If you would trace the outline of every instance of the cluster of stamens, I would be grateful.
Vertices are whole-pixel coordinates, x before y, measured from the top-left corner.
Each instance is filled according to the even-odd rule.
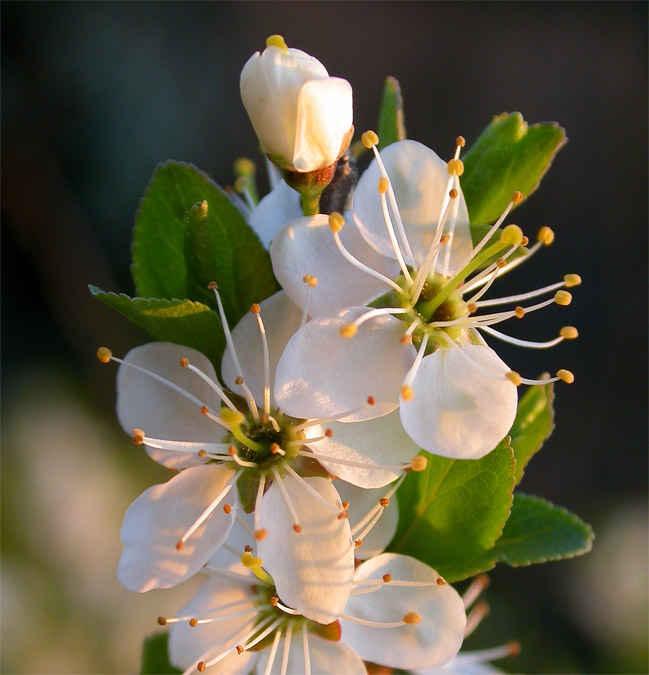
[[[465,169],[459,155],[466,141],[461,136],[457,138],[455,155],[447,164],[448,182],[432,245],[417,268],[405,261],[415,261],[400,215],[390,180],[377,148],[378,137],[372,130],[361,135],[364,146],[373,150],[381,175],[378,185],[385,225],[395,257],[401,269],[400,277],[391,279],[361,263],[343,245],[339,234],[346,221],[340,213],[332,213],[329,217],[329,225],[340,253],[355,267],[385,283],[389,289],[387,293],[373,302],[367,311],[340,329],[340,334],[346,338],[354,337],[363,323],[375,317],[388,314],[400,318],[406,325],[402,341],[415,343],[421,357],[443,347],[482,340],[477,331],[518,346],[542,350],[579,336],[574,326],[563,326],[556,338],[543,343],[518,339],[495,330],[492,326],[511,318],[520,318],[549,305],[569,306],[573,297],[566,289],[579,285],[582,279],[576,274],[566,274],[562,281],[527,293],[487,300],[482,299],[497,278],[513,269],[544,246],[550,245],[554,239],[554,232],[546,225],[539,230],[536,243],[527,251],[522,249],[530,243],[518,225],[510,224],[499,230],[511,209],[522,201],[523,195],[518,191],[513,192],[509,203],[501,215],[452,274],[449,270],[450,256],[454,233],[461,175]],[[573,373],[561,368],[553,378],[538,380],[525,379],[512,370],[507,376],[514,384],[544,384],[559,380],[569,383],[574,381]],[[414,395],[411,384],[418,370],[415,366],[401,389],[401,397],[407,401]],[[480,313],[483,309],[504,304],[515,304],[514,308],[503,311]],[[518,304],[551,293],[550,299],[527,306]]]

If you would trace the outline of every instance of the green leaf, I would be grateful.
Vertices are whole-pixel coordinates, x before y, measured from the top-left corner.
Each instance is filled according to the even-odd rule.
[[[142,652],[141,675],[171,675],[180,674],[182,671],[172,666],[169,661],[168,652],[168,633],[164,632],[159,632],[151,635],[144,640]]]
[[[489,555],[493,562],[504,562],[512,566],[522,566],[581,555],[590,551],[594,537],[592,528],[570,512],[538,497],[517,493],[514,497],[511,515],[506,524],[502,535]]]
[[[567,141],[564,129],[554,123],[542,123],[529,126],[519,112],[497,115],[463,157],[464,172],[460,179],[471,223],[481,224],[494,222],[501,214],[509,203],[512,192],[518,189],[526,199],[538,186],[540,180],[549,167],[556,153]]]
[[[399,83],[393,76],[387,76],[383,91],[378,123],[379,149],[380,150],[397,141],[406,140],[406,131],[404,123],[403,100]]]
[[[544,442],[550,435],[554,428],[554,411],[553,407],[554,395],[554,387],[552,383],[546,385],[530,387],[519,401],[516,418],[510,432],[511,442],[516,462],[515,481],[516,486],[520,483],[526,465],[534,454],[540,450]]]
[[[132,272],[137,295],[150,298],[189,298],[216,308],[214,297],[205,288],[212,279],[218,283],[228,321],[234,325],[254,302],[259,302],[278,290],[272,271],[269,255],[240,212],[218,186],[194,166],[169,161],[158,166],[138,209],[134,231]]]
[[[514,482],[514,465],[513,452],[506,437],[495,450],[479,460],[454,460],[424,453],[428,460],[427,468],[422,472],[410,472],[398,490],[399,518],[397,531],[387,550],[414,557],[428,564],[449,581],[457,581],[487,569],[485,555],[499,538],[510,512]]]
[[[171,300],[155,298],[131,298],[124,294],[107,293],[96,287],[89,286],[92,295],[110,307],[118,311],[156,340],[173,342],[197,349],[210,359],[218,373],[225,344],[225,340],[219,315],[204,304],[187,300],[175,299]]]

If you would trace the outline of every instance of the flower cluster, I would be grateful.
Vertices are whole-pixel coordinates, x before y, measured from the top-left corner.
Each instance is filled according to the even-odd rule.
[[[207,283],[226,346],[219,364],[189,346],[161,341],[134,348],[123,359],[100,347],[99,361],[119,363],[117,413],[121,426],[153,459],[175,472],[168,482],[148,488],[128,509],[124,519],[118,577],[126,588],[139,592],[175,586],[200,572],[208,577],[196,596],[174,617],[160,617],[159,624],[168,625],[170,662],[187,673],[209,669],[222,673],[366,673],[365,662],[421,672],[451,672],[514,652],[512,645],[481,653],[457,653],[484,613],[477,605],[467,614],[485,581],[480,576],[462,597],[434,569],[415,558],[386,550],[401,524],[396,496],[408,474],[426,471],[430,455],[474,462],[487,455],[507,436],[517,413],[517,387],[574,380],[567,369],[538,380],[523,377],[504,363],[484,339],[494,338],[525,347],[545,348],[578,336],[575,328],[566,325],[552,341],[532,342],[511,337],[492,326],[553,304],[568,305],[579,277],[573,273],[549,286],[504,297],[484,298],[496,280],[553,240],[553,232],[543,227],[532,247],[517,225],[503,223],[524,195],[515,191],[501,216],[475,241],[461,184],[463,137],[457,138],[455,155],[447,162],[419,142],[401,139],[379,151],[377,134],[366,131],[360,140],[374,156],[355,187],[348,148],[353,134],[351,85],[328,74],[322,64],[276,35],[246,63],[241,74],[241,97],[271,168],[271,192],[258,204],[246,186],[253,169],[240,161],[242,198],[231,196],[269,251],[274,273],[283,290],[257,301],[231,330],[220,284]],[[339,210],[324,208],[326,193],[334,194]],[[199,207],[206,219],[207,201]]]

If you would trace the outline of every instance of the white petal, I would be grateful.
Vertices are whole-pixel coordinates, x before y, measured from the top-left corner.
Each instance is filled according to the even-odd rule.
[[[306,418],[336,415],[358,408],[358,412],[344,419],[349,421],[367,419],[388,414],[398,406],[398,396],[401,384],[415,357],[415,350],[412,344],[400,342],[406,326],[403,322],[391,316],[385,315],[366,320],[353,338],[342,338],[340,328],[365,313],[368,309],[354,306],[333,316],[316,317],[299,330],[288,343],[277,367],[275,397],[277,404],[290,415]],[[366,404],[369,396],[374,397],[375,405]]]
[[[409,401],[401,401],[400,413],[404,427],[413,440],[430,453],[460,459],[478,459],[492,451],[508,432],[515,418],[517,403],[517,387],[505,376],[510,369],[489,346],[471,344],[440,349],[424,358],[413,384],[414,397]]]
[[[367,536],[363,537],[361,546],[355,549],[355,557],[360,560],[364,560],[382,553],[395,534],[399,515],[397,499],[393,496],[388,507],[384,509],[380,519]],[[380,498],[384,496],[387,488],[369,489],[358,488],[342,481],[337,481],[335,485],[339,493],[341,500],[349,502],[348,517],[352,528],[374,507],[378,504]]]
[[[298,98],[303,84],[313,78],[325,78],[329,76],[323,65],[316,59],[297,49],[290,49],[285,53],[276,47],[268,47],[262,54],[258,52],[251,57],[243,68],[240,79],[240,89],[243,102],[264,151],[269,154],[282,156],[288,163],[292,160],[294,147],[297,118]]]
[[[280,291],[260,303],[260,314],[265,328],[269,351],[270,379],[271,395],[273,390],[277,364],[288,341],[299,328],[302,314],[284,292]],[[249,311],[239,322],[232,331],[232,335],[239,362],[243,372],[245,382],[252,392],[257,403],[263,406],[264,370],[264,356],[262,339],[257,318]],[[224,381],[234,391],[240,394],[243,390],[236,383],[237,374],[229,349],[225,350],[221,366]]]
[[[309,311],[310,316],[334,313],[348,306],[363,305],[368,301],[390,290],[387,285],[374,277],[360,270],[345,259],[338,249],[326,215],[318,215],[294,220],[278,233],[274,240],[270,251],[275,275],[286,292],[297,305],[303,309],[307,295],[307,286],[302,279],[307,274],[317,277],[318,285],[310,290]],[[377,269],[391,278],[398,274],[397,264],[378,254],[365,242],[354,225],[348,223],[341,231],[341,240],[350,253],[372,269]]]
[[[128,363],[142,367],[170,381],[194,397],[194,402],[155,379],[131,367],[120,365],[117,376],[117,413],[121,426],[130,434],[134,428],[142,429],[147,436],[168,440],[216,442],[221,440],[224,431],[205,416],[200,414],[202,404],[216,410],[220,409],[220,400],[214,391],[199,376],[180,365],[181,358],[185,357],[215,382],[216,378],[213,366],[205,356],[196,350],[180,345],[164,342],[154,342],[131,350],[124,359]],[[193,453],[182,453],[149,449],[149,453],[153,458],[170,467],[176,469],[204,462]]]
[[[335,162],[344,150],[343,143],[352,126],[352,89],[350,83],[341,78],[330,77],[323,79],[311,79],[302,86],[298,99],[295,144],[292,164],[298,171],[311,171],[328,166]]]
[[[426,565],[412,558],[395,554],[382,554],[363,563],[356,570],[355,579],[379,579],[388,572],[394,580],[432,582],[431,586],[400,586],[385,584],[378,590],[372,593],[351,596],[345,611],[347,615],[378,622],[400,621],[407,612],[415,612],[421,616],[421,622],[394,628],[372,628],[341,619],[342,639],[356,651],[361,658],[392,667],[406,669],[422,669],[444,664],[456,655],[463,641],[466,618],[464,607],[459,594],[448,584],[440,586],[435,583],[438,576],[436,572]]]
[[[420,670],[416,671],[418,675],[492,675],[505,672],[494,667],[488,663],[475,660],[471,656],[471,651],[467,652],[462,652],[449,662],[441,666],[435,668]]]
[[[191,627],[187,620],[172,624],[169,631],[169,657],[172,664],[184,670],[200,660],[207,661],[226,649],[244,639],[252,628],[256,615],[252,614]],[[186,616],[199,619],[228,614],[254,607],[252,603],[235,608],[218,611],[220,607],[248,599],[255,600],[256,596],[249,583],[240,583],[236,581],[215,576],[208,579],[191,601],[178,611],[178,617]],[[239,656],[235,650],[234,657],[228,663],[230,668],[220,672],[237,673],[246,673],[250,670],[248,652]],[[223,667],[222,661],[219,667]]]
[[[300,198],[298,193],[281,180],[275,188],[263,198],[251,214],[249,220],[250,225],[259,237],[267,249],[278,231],[288,223],[302,215],[302,210],[300,204]]]
[[[274,579],[280,600],[289,606],[299,610],[304,616],[320,623],[327,624],[337,619],[346,603],[351,587],[354,563],[354,553],[348,519],[338,519],[337,513],[328,509],[295,479],[289,475],[284,475],[284,484],[299,518],[302,531],[298,533],[293,531],[293,519],[277,483],[273,482],[262,501],[261,525],[269,534],[258,544],[258,552],[264,563],[264,567]],[[303,479],[341,513],[342,503],[335,488],[328,479],[315,477]]]
[[[322,465],[333,475],[362,488],[374,488],[386,485],[394,481],[402,472],[393,470],[387,471],[377,467],[406,463],[419,452],[419,448],[410,438],[403,428],[398,411],[394,411],[384,416],[363,422],[344,423],[332,422],[311,427],[305,430],[307,438],[321,437],[327,427],[334,433],[312,444],[307,444],[315,453],[368,464],[369,468],[354,467],[321,460]]]
[[[366,675],[367,671],[363,663],[350,647],[341,642],[330,641],[313,634],[308,634],[309,661],[312,675]],[[298,631],[292,634],[286,672],[291,675],[305,672],[305,664],[302,632]],[[285,640],[283,637],[279,644],[276,656],[270,672],[274,675],[280,675]],[[266,649],[261,655],[257,668],[258,675],[265,672],[269,656],[270,650]]]
[[[392,185],[401,217],[417,265],[421,264],[433,241],[447,187],[449,177],[445,162],[427,147],[415,141],[405,140],[390,145],[380,153]],[[354,195],[353,210],[357,224],[368,242],[384,255],[393,255],[382,211],[381,202],[377,187],[381,175],[377,163],[374,159],[361,178]],[[464,197],[460,190],[456,223],[455,227],[450,270],[472,250],[468,214]],[[448,231],[449,220],[444,231]]]
[[[234,473],[225,467],[208,464],[187,469],[178,474],[166,483],[151,487],[133,502],[126,512],[121,533],[124,548],[118,567],[118,577],[121,584],[130,590],[143,592],[156,588],[169,588],[185,580],[201,569],[212,553],[225,541],[235,514],[226,514],[221,507],[217,507],[210,517],[190,537],[179,552],[175,547],[178,541],[218,495]],[[223,500],[232,503],[235,498],[233,486],[232,493]]]

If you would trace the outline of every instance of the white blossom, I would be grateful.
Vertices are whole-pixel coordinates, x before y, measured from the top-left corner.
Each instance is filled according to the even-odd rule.
[[[375,151],[375,159],[359,181],[351,213],[296,219],[280,231],[273,240],[271,255],[276,275],[293,301],[305,308],[307,300],[301,279],[305,274],[318,276],[319,286],[309,297],[309,313],[314,317],[291,338],[278,365],[275,398],[288,414],[308,416],[337,415],[356,406],[356,413],[341,421],[366,420],[398,410],[404,428],[417,445],[435,454],[462,459],[477,459],[491,451],[508,432],[516,415],[517,385],[574,380],[570,371],[559,370],[556,377],[541,381],[527,379],[512,371],[484,341],[482,334],[531,348],[546,348],[578,335],[572,326],[562,328],[558,337],[547,342],[531,342],[510,337],[492,328],[495,323],[522,316],[550,304],[568,305],[572,296],[562,288],[579,284],[578,275],[566,275],[564,280],[537,290],[492,300],[481,299],[499,275],[516,267],[525,257],[516,257],[527,241],[516,224],[497,230],[520,197],[516,192],[506,210],[478,244],[472,244],[467,211],[458,178],[463,169],[458,150],[455,157],[446,164],[433,151],[411,140],[392,144],[378,154],[374,132],[365,133],[364,142]],[[479,313],[481,309],[507,303],[513,305],[553,292],[549,300],[500,312]],[[528,256],[553,239],[552,231],[543,227]],[[362,405],[369,396],[376,402],[373,406]]]

